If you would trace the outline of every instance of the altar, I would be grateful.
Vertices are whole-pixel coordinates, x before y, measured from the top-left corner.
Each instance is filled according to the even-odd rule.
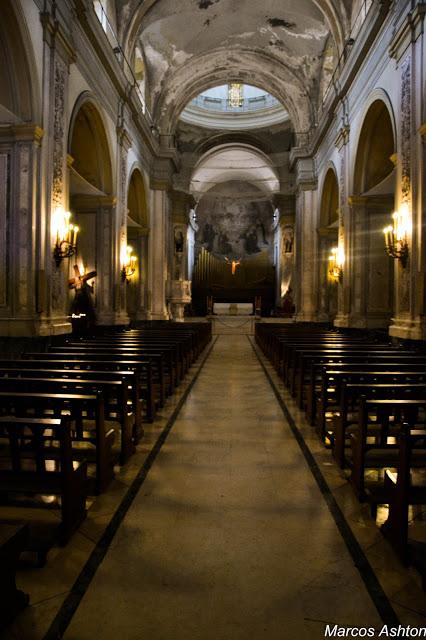
[[[253,315],[254,312],[253,303],[249,302],[246,303],[242,302],[215,302],[213,306],[213,311],[214,315],[221,316],[225,315],[230,316],[248,316]]]

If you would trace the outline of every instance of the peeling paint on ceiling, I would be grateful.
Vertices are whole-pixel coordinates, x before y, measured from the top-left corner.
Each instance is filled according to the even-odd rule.
[[[168,75],[172,75],[174,69],[182,63],[182,59],[187,60],[209,51],[213,52],[219,48],[237,49],[242,39],[249,48],[261,50],[271,46],[275,49],[275,53],[278,57],[277,64],[281,62],[297,68],[303,59],[316,58],[322,51],[329,33],[323,17],[311,0],[265,0],[261,3],[256,0],[180,0],[177,12],[175,0],[162,0],[155,4],[140,27],[140,40],[146,51],[146,57],[153,85],[154,98],[160,89],[162,77],[165,72],[164,59],[168,64]],[[215,18],[211,16],[205,17],[205,12],[210,10],[214,6]],[[230,61],[238,68],[238,56],[234,55]],[[316,73],[317,67],[313,64],[312,73]],[[194,7],[201,9],[200,13],[194,11]]]
[[[281,27],[289,29],[296,27],[296,24],[285,20],[280,18],[268,18],[267,22],[269,23],[271,27],[275,28],[276,27]]]
[[[203,10],[207,9],[211,6],[218,3],[221,0],[197,0],[197,2],[199,9]]]

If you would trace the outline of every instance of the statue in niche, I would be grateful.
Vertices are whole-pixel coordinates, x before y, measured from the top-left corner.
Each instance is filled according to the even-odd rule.
[[[80,321],[78,323],[79,328],[86,330],[92,328],[96,323],[96,314],[93,303],[92,296],[95,287],[87,282],[98,275],[96,271],[92,271],[86,274],[81,274],[78,265],[75,264],[73,268],[74,272],[74,277],[69,280],[69,288],[74,289],[75,293],[74,299],[71,306],[72,319]]]
[[[284,227],[283,232],[283,250],[284,254],[289,254],[293,253],[294,233],[293,227],[289,225],[288,225]]]
[[[232,254],[233,248],[229,241],[228,236],[225,232],[221,232],[219,233],[218,244],[219,252],[224,255],[228,254]]]
[[[208,221],[204,226],[202,240],[206,247],[205,247],[208,251],[212,252],[213,250],[216,236],[216,232],[212,224],[211,225]]]
[[[264,244],[268,245],[269,243],[266,237],[266,232],[265,227],[260,217],[257,217],[256,222],[256,230],[260,232],[262,239],[263,244]]]
[[[282,309],[283,313],[290,315],[293,315],[295,311],[295,307],[293,299],[292,290],[290,286],[289,286],[282,300]]]
[[[184,237],[182,232],[183,231],[177,228],[175,230],[175,253],[183,253],[184,249]]]
[[[255,253],[259,253],[261,251],[258,245],[258,236],[256,226],[252,224],[245,233],[240,236],[240,238],[244,239],[244,245],[246,253],[250,255]]]

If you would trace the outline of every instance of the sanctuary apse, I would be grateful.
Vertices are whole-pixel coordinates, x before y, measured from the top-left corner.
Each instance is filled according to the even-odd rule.
[[[288,436],[305,437],[320,467],[325,455],[306,430],[310,421],[329,448],[339,441],[328,406],[336,408],[336,398],[319,397],[322,371],[286,343],[310,347],[310,335],[327,352],[340,347],[356,370],[362,346],[381,374],[389,356],[398,366],[391,384],[422,385],[425,321],[425,86],[424,3],[413,0],[109,0],[1,0],[0,5],[0,355],[0,394],[12,391],[1,377],[22,376],[27,356],[34,359],[32,393],[46,390],[102,397],[103,401],[69,399],[58,409],[53,399],[42,418],[97,421],[101,413],[120,424],[114,466],[108,457],[114,437],[91,441],[97,499],[88,498],[89,525],[74,522],[86,561],[101,538],[106,516],[120,509],[128,489],[139,482],[126,465],[134,454],[140,469],[146,464],[145,436],[150,444],[180,416],[178,428],[195,440],[194,459],[203,459],[205,434],[193,427],[193,419],[219,426],[212,447],[237,446],[245,436],[237,430],[225,436],[227,413],[238,423],[237,407],[251,432],[246,453],[253,465],[291,466],[293,453],[302,466],[311,460],[306,452],[271,452],[280,438],[275,428],[256,437],[256,420],[287,421]],[[66,573],[64,589],[34,587],[42,603],[58,598],[57,606],[42,614],[22,612],[9,637],[62,637],[68,627],[60,593],[71,592],[82,562]],[[226,623],[211,638],[243,638],[248,628],[230,614],[239,579],[235,538],[244,520],[233,519],[222,546],[216,541],[210,562],[228,548],[232,567]],[[395,622],[391,587],[383,587],[385,606],[371,599],[371,576],[353,574],[346,548],[341,565],[371,623]],[[232,513],[242,491],[246,509],[280,512],[272,497],[276,487],[260,474],[253,504],[244,493],[245,456],[239,448],[234,460],[240,474],[226,496],[226,511]],[[302,579],[298,588],[314,598],[289,621],[288,637],[319,637],[320,606],[310,582]],[[154,638],[174,638],[178,609],[162,591],[162,607],[172,615],[158,632],[154,613],[143,629]],[[340,516],[315,512],[315,500],[304,495],[284,507],[296,511],[305,499],[319,530],[333,526]],[[259,634],[265,623],[270,638],[279,637],[278,606],[268,617],[266,597],[253,624]],[[201,631],[193,621],[194,610],[185,600],[183,617],[186,636],[208,638],[210,620],[206,614]],[[62,382],[73,359],[88,362],[85,382]],[[268,591],[269,603],[287,571],[262,549],[276,585]],[[190,395],[198,373],[205,398],[211,381],[217,405],[200,410],[204,395]],[[80,608],[73,638],[92,637],[100,620],[91,617],[85,630]],[[256,569],[249,575],[241,611],[249,610],[256,581],[265,579]],[[195,474],[213,505],[212,530],[220,518],[202,468]],[[232,476],[232,454],[214,462],[227,479]],[[21,418],[6,398],[0,400],[0,417]],[[412,612],[415,625],[426,613],[416,590]],[[155,610],[156,592],[150,580],[132,585],[146,591]],[[356,623],[356,615],[341,605],[342,623]],[[344,543],[332,532],[331,555],[339,554]],[[147,505],[148,525],[155,532],[155,505]],[[213,582],[226,580],[223,566],[212,568]],[[332,473],[325,480],[335,489],[346,478]],[[202,372],[212,330],[218,338]],[[0,425],[0,443],[7,442],[12,427]],[[208,592],[207,565],[196,578]],[[197,490],[193,486],[188,508],[199,508]],[[113,481],[121,500],[102,492]],[[158,518],[167,529],[173,526],[165,509]],[[33,397],[29,413],[36,416],[41,400]],[[295,593],[286,593],[285,610],[294,606]],[[131,427],[125,418],[127,401],[135,417]],[[259,544],[263,525],[259,520],[252,531]],[[267,461],[254,452],[266,441]],[[131,623],[123,637],[140,637]],[[286,562],[300,551],[294,539]],[[396,608],[410,607],[405,591]],[[376,544],[376,522],[366,536]],[[177,455],[192,465],[176,440]],[[186,480],[178,474],[174,479],[183,492]],[[95,595],[88,609],[101,610]],[[357,412],[361,389],[350,408]],[[219,406],[230,388],[232,400]],[[324,603],[328,622],[333,606]],[[157,546],[158,562],[168,564]],[[70,428],[71,440],[84,439]],[[230,367],[222,381],[220,365]],[[215,624],[223,612],[214,606]],[[289,537],[302,535],[298,524]],[[126,385],[127,375],[141,382]],[[200,528],[208,538],[209,521]],[[412,402],[423,399],[421,387]],[[243,381],[237,378],[248,362]],[[174,492],[165,500],[180,501]],[[208,598],[197,604],[205,610]]]

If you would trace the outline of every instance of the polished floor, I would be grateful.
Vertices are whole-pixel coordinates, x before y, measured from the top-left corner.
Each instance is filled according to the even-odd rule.
[[[380,618],[327,505],[275,397],[247,336],[223,335],[218,338],[169,435],[84,596],[64,636],[68,640],[110,639],[137,640],[238,640],[242,639],[291,640],[323,638],[325,624],[382,627]]]

